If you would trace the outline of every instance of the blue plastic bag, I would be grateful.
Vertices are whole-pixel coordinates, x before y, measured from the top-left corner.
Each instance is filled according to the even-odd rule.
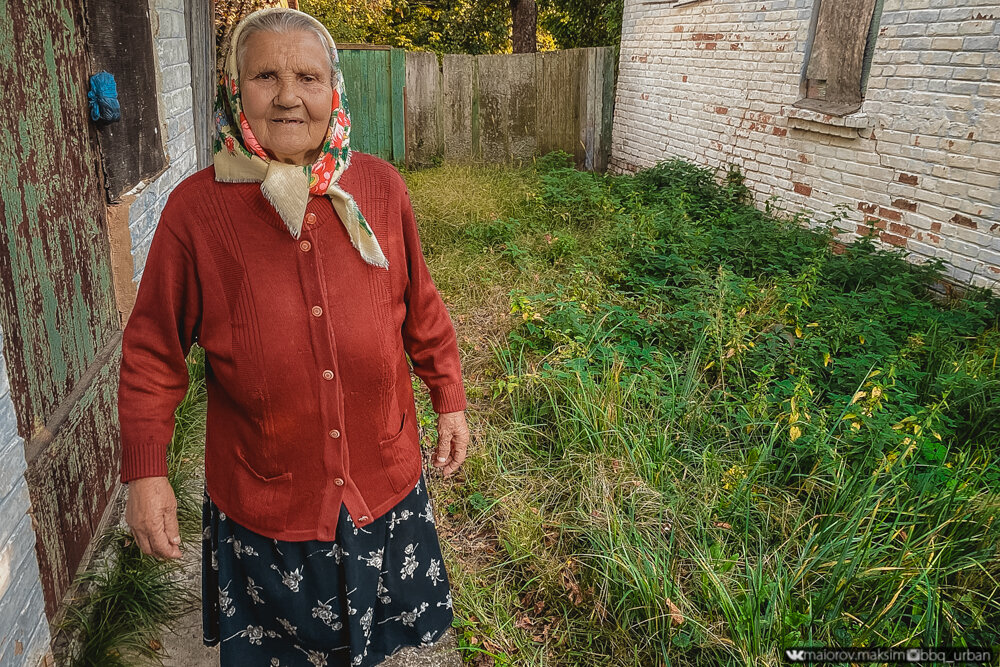
[[[88,93],[91,119],[95,121],[100,120],[107,122],[119,121],[121,117],[119,101],[117,95],[117,87],[113,75],[104,70],[90,77],[90,89]]]

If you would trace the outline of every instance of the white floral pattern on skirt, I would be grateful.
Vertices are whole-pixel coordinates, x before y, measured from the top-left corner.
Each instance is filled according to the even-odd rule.
[[[264,537],[237,524],[216,506],[205,489],[203,501],[203,549],[202,574],[204,644],[211,646],[221,643],[221,665],[279,667],[366,667],[375,665],[405,646],[429,646],[442,637],[453,621],[452,595],[441,552],[431,500],[422,474],[412,491],[386,514],[365,527],[356,527],[345,507],[341,507],[336,539],[331,542],[317,541],[287,542]]]

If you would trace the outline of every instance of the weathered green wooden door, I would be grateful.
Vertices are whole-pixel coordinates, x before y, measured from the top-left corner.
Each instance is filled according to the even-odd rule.
[[[405,50],[381,46],[345,45],[337,47],[344,76],[346,92],[351,118],[351,147],[356,150],[374,155],[401,165],[405,158],[405,108],[404,103],[405,65]]]
[[[0,3],[0,87],[7,101],[0,117],[0,214],[3,241],[0,248],[0,318],[18,429],[26,444],[27,472],[47,613],[52,619],[90,542],[115,485],[118,471],[116,395],[121,322],[113,290],[104,191],[100,177],[101,167],[87,113],[86,98],[89,70],[81,13],[83,4],[74,0],[8,0]]]

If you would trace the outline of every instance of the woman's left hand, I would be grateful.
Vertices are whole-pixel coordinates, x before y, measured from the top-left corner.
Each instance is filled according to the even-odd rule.
[[[464,411],[439,414],[437,423],[438,437],[438,444],[434,457],[433,466],[443,470],[443,476],[447,477],[459,467],[466,457],[470,436]]]

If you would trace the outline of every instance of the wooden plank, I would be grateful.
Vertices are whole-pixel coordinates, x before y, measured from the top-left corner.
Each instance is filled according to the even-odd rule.
[[[586,169],[586,145],[580,135],[580,128],[585,125],[589,86],[588,49],[584,48],[571,50],[570,71],[570,76],[575,78],[577,96],[571,109],[573,116],[573,123],[572,128],[576,130],[573,136],[573,150],[567,151],[573,154],[578,168]]]
[[[583,169],[590,171],[594,170],[595,154],[595,136],[596,114],[595,109],[597,101],[598,89],[596,82],[597,71],[596,48],[586,48],[583,59],[584,67],[581,78],[581,85],[583,86],[582,99],[580,142],[583,147]]]
[[[512,160],[517,163],[531,160],[537,154],[537,99],[538,95],[535,77],[535,67],[536,53],[525,53],[507,55],[507,73],[509,77],[509,96],[508,100],[509,120],[508,126],[510,154]]]
[[[446,161],[460,163],[468,162],[474,159],[476,143],[473,128],[474,121],[475,56],[463,54],[445,54],[443,59],[441,104],[443,108],[442,116],[443,132],[443,156]]]
[[[812,46],[807,67],[807,79],[826,81],[826,100],[839,103],[861,102],[861,77],[865,49],[876,0],[826,0],[820,5],[815,37]]]
[[[480,74],[480,102],[479,115],[482,143],[482,159],[489,163],[505,163],[510,161],[509,108],[511,93],[510,87],[509,56],[503,55],[481,55],[476,58]]]
[[[536,54],[540,61],[540,73],[538,77],[538,90],[547,92],[539,96],[537,112],[539,137],[538,150],[542,154],[557,150],[561,150],[575,156],[579,165],[583,163],[580,140],[581,104],[581,53],[583,49],[569,50]]]
[[[389,64],[391,51],[367,51],[369,62],[368,69],[370,80],[374,85],[373,93],[368,100],[368,109],[369,117],[374,119],[374,129],[377,140],[377,148],[374,153],[384,160],[392,160],[392,118],[389,106],[391,99]]]
[[[117,363],[100,354],[119,340],[120,325],[111,272],[104,189],[98,173],[101,167],[86,106],[86,86],[92,67],[87,56],[82,3],[66,0],[39,3],[16,0],[0,3],[0,86],[20,113],[0,116],[0,151],[19,157],[0,173],[0,218],[5,242],[0,245],[0,282],[11,287],[0,292],[0,324],[20,436],[36,445],[26,473],[38,538],[36,545],[47,609],[51,618],[93,532],[94,523],[108,501],[107,481],[116,476],[118,432],[116,424]],[[130,111],[129,95],[142,94],[135,89],[123,97],[123,111]],[[129,148],[142,153],[141,143]]]
[[[0,283],[11,287],[0,291],[0,325],[5,335],[5,351],[20,435],[28,440],[43,428],[49,414],[68,395],[102,345],[121,328],[111,274],[103,190],[97,176],[100,161],[91,143],[85,105],[88,65],[82,49],[83,37],[74,20],[77,3],[67,0],[53,3],[11,2],[0,5],[0,21],[10,32],[0,31],[0,85],[20,113],[0,115],[0,149],[4,154],[19,156],[0,172],[0,211],[4,242],[0,246]]]
[[[206,168],[212,162],[213,120],[213,109],[216,90],[214,21],[211,3],[199,2],[186,2],[185,7],[186,36],[188,45],[192,85],[193,109],[197,162],[198,169]]]
[[[535,54],[477,55],[480,77],[480,119],[483,160],[492,163],[506,163],[531,159],[537,148],[536,127],[536,99],[534,73]]]
[[[345,103],[351,117],[351,149],[362,152],[368,152],[368,138],[366,134],[366,120],[364,116],[364,99],[366,94],[364,76],[365,51],[345,50],[338,47],[338,53],[342,74],[344,79]]]
[[[378,50],[389,51],[394,48],[390,45],[381,45],[361,43],[338,43],[336,45],[338,52],[342,50],[362,50],[367,51]]]
[[[882,14],[884,7],[884,0],[875,0],[871,22],[865,45],[862,68],[861,90],[863,95],[867,87],[867,81],[870,73],[870,69],[879,34]]]
[[[116,407],[120,356],[120,340],[115,340],[108,363],[102,363],[94,380],[74,403],[67,417],[46,447],[28,463],[26,476],[32,501],[32,514],[37,538],[39,563],[45,595],[47,615],[51,618],[56,614],[86,551],[113,491],[120,463],[119,436]]]
[[[444,141],[442,73],[438,66],[438,56],[431,52],[406,52],[406,112],[408,120],[406,127],[406,162],[408,166],[428,165],[433,163],[435,158],[442,158],[444,154]]]
[[[352,149],[372,154],[387,160],[393,160],[392,117],[392,100],[390,84],[390,50],[374,49],[348,50],[340,55],[348,107],[351,113],[352,128],[351,141]]]
[[[616,93],[616,69],[615,52],[609,47],[604,47],[605,58],[602,81],[603,89],[601,125],[601,149],[597,169],[602,173],[606,172],[610,160],[611,150],[611,143]]]
[[[601,121],[603,105],[603,74],[604,56],[603,49],[595,47],[590,50],[593,51],[590,77],[591,96],[589,104],[591,142],[587,152],[590,162],[588,169],[594,171],[598,170],[599,157],[601,146]]]
[[[379,126],[380,119],[378,113],[379,106],[378,91],[378,83],[379,72],[377,56],[373,50],[362,51],[363,65],[363,76],[365,92],[363,104],[360,110],[361,119],[365,130],[365,135],[367,142],[367,152],[382,157],[385,145],[383,131]]]
[[[132,3],[113,0],[92,0],[85,3],[88,30],[86,36],[92,72],[106,70],[115,76],[122,117],[119,122],[97,124],[108,201],[114,201],[145,179],[152,178],[166,168],[164,140],[161,136],[152,38],[148,3]]]
[[[406,114],[404,94],[406,83],[406,52],[402,49],[393,48],[390,53],[390,65],[389,69],[390,77],[391,104],[389,109],[392,141],[391,160],[397,164],[405,164],[406,152],[406,141],[405,122]]]
[[[561,52],[556,71],[557,75],[561,81],[561,92],[562,106],[556,127],[554,137],[560,149],[576,156],[578,140],[580,92],[579,77],[576,67],[578,59],[576,55],[578,51],[574,49]]]
[[[537,96],[536,111],[536,130],[538,134],[538,152],[543,155],[554,150],[555,143],[552,136],[553,118],[557,111],[557,107],[562,102],[558,99],[559,91],[555,86],[557,82],[552,79],[551,73],[555,60],[558,56],[556,52],[541,52],[536,55],[535,64],[536,88],[544,93]]]
[[[357,56],[359,60],[359,76],[355,83],[359,86],[360,95],[356,97],[354,118],[353,122],[360,128],[361,141],[359,145],[360,150],[378,156],[380,147],[377,129],[377,121],[375,117],[376,101],[374,97],[374,82],[372,78],[375,70],[371,51],[357,51]]]
[[[481,116],[480,112],[481,104],[481,84],[479,62],[479,58],[473,58],[472,75],[472,98],[471,115],[472,159],[478,162],[482,160],[483,152],[482,147]]]

